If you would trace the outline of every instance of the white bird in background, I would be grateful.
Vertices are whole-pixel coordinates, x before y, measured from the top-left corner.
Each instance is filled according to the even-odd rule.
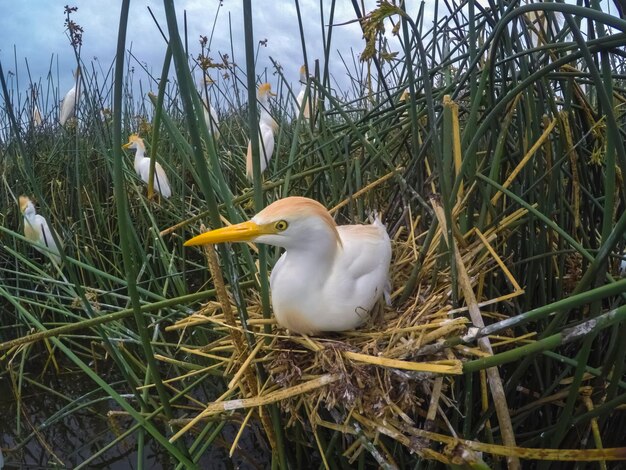
[[[258,100],[261,106],[261,110],[259,122],[259,127],[261,138],[259,145],[261,158],[260,161],[260,172],[262,173],[267,167],[272,156],[274,148],[274,132],[278,130],[278,125],[274,120],[269,113],[269,95],[276,96],[271,90],[271,86],[268,82],[259,86],[258,93]],[[252,154],[251,141],[249,140],[248,144],[246,164],[246,176],[251,180],[253,176]],[[255,129],[250,133],[256,133]]]
[[[250,221],[203,233],[185,242],[185,246],[237,241],[251,241],[273,245],[286,249],[273,269],[270,280],[271,294],[274,313],[279,324],[293,332],[307,334],[329,331],[343,331],[353,329],[364,323],[378,300],[387,288],[391,255],[391,242],[383,224],[377,218],[372,225],[351,225],[337,226],[327,209],[316,201],[302,197],[287,197],[273,203],[253,217]]]
[[[26,238],[32,242],[37,250],[46,255],[59,267],[61,263],[61,259],[58,248],[52,235],[50,226],[44,217],[36,213],[35,207],[32,201],[26,196],[19,196],[20,209],[24,218],[24,234]],[[45,246],[48,250],[40,248]]]
[[[62,126],[66,123],[68,119],[75,117],[76,109],[78,100],[80,96],[80,67],[73,73],[75,80],[74,86],[68,91],[63,100],[60,113],[59,121]]]
[[[35,127],[39,127],[41,126],[43,122],[42,117],[38,108],[37,104],[34,104],[32,113],[32,117],[33,123]]]
[[[302,108],[303,103],[307,88],[307,73],[305,65],[302,65],[300,69],[300,76],[301,88],[296,98],[298,105],[298,109]],[[303,119],[310,119],[311,111],[310,113],[311,108],[310,104],[311,100],[310,94],[302,112]]]
[[[37,105],[37,101],[38,95],[37,87],[38,86],[34,85],[31,91],[32,109],[32,116],[31,116],[33,127],[40,127],[43,122],[42,117]]]
[[[145,145],[143,139],[136,134],[132,134],[129,138],[129,141],[123,145],[123,149],[132,149],[136,150],[134,161],[134,168],[140,178],[147,184],[149,180],[150,159],[145,156]],[[157,162],[155,162],[154,175],[154,181],[153,185],[154,189],[160,193],[163,197],[168,198],[171,196],[171,188],[167,177],[161,165]]]
[[[217,113],[210,103],[208,96],[208,92],[207,85],[211,85],[214,83],[210,76],[206,75],[204,79],[204,85],[202,88],[201,93],[203,105],[204,118],[208,128],[209,134],[213,135],[213,136],[216,141],[220,138],[219,126],[219,122]]]

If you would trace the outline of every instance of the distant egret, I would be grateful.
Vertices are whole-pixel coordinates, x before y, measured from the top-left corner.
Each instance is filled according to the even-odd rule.
[[[38,94],[36,86],[33,87],[31,92],[32,106],[32,123],[34,127],[40,127],[43,122],[41,114],[38,108],[37,103]]]
[[[41,114],[38,108],[37,104],[34,104],[32,112],[32,117],[33,123],[35,127],[39,127],[41,126],[43,122]]]
[[[260,145],[260,172],[262,173],[267,167],[272,156],[274,148],[274,133],[278,130],[278,125],[274,120],[269,113],[269,95],[277,96],[271,90],[271,86],[268,82],[259,86],[258,93],[258,100],[261,106],[261,110],[259,122],[259,128],[261,136]],[[251,180],[253,176],[253,167],[251,141],[249,141],[247,150],[246,169],[246,176]],[[251,136],[258,133],[258,129],[251,129]]]
[[[269,244],[284,248],[284,252],[274,267],[270,280],[273,309],[278,323],[293,332],[304,334],[354,329],[364,323],[387,287],[391,255],[391,242],[383,224],[377,218],[372,225],[351,225],[337,226],[327,209],[316,201],[302,197],[287,197],[271,204],[247,222],[203,233],[185,242],[185,246],[238,241],[250,241]]]
[[[80,66],[74,73],[75,82],[73,87],[68,91],[63,100],[60,113],[59,121],[61,125],[65,125],[68,119],[75,117],[76,111],[77,103],[80,97]]]
[[[298,108],[301,109],[302,107],[307,89],[308,79],[305,65],[302,65],[300,69],[300,76],[301,88],[296,98],[298,104]],[[311,96],[309,96],[302,112],[303,119],[310,119],[311,111],[310,113],[311,107],[310,105],[311,101]]]
[[[20,209],[24,219],[24,234],[27,239],[33,243],[35,248],[42,253],[47,256],[58,266],[62,263],[58,248],[52,235],[50,226],[44,217],[36,213],[35,207],[32,201],[26,196],[19,196]],[[46,247],[48,250],[41,248]]]
[[[132,149],[136,150],[134,161],[134,168],[140,178],[147,184],[149,180],[150,159],[145,156],[145,145],[143,139],[136,134],[132,134],[129,138],[129,141],[123,145],[123,149]],[[160,193],[163,197],[168,198],[171,196],[171,188],[167,177],[161,165],[157,162],[155,162],[154,175],[154,189]]]
[[[220,138],[219,126],[219,121],[218,116],[216,111],[210,103],[206,86],[214,83],[212,79],[207,75],[206,75],[204,79],[204,84],[202,88],[201,93],[203,105],[204,118],[209,132],[213,136],[216,141]]]

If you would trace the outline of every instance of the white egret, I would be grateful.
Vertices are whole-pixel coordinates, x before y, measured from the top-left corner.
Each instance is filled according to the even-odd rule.
[[[144,155],[146,150],[143,139],[136,134],[132,134],[129,138],[129,141],[123,145],[123,149],[132,149],[136,150],[134,161],[134,168],[140,178],[147,184],[149,180],[150,159]],[[154,189],[160,193],[163,197],[168,198],[171,196],[171,188],[167,177],[161,165],[157,162],[155,162],[154,175]]]
[[[219,127],[219,121],[217,113],[210,103],[208,96],[208,91],[206,87],[207,85],[211,85],[215,82],[211,79],[207,74],[204,79],[204,86],[201,91],[203,105],[204,118],[209,132],[217,142],[220,136]]]
[[[391,253],[391,242],[383,224],[377,218],[372,225],[351,225],[337,226],[328,211],[319,202],[303,197],[287,197],[271,204],[247,222],[203,233],[185,242],[185,246],[236,241],[252,241],[274,245],[286,249],[273,269],[270,280],[271,294],[274,313],[279,324],[293,332],[304,334],[355,329],[365,322],[376,303],[387,287]]]
[[[278,125],[274,120],[269,113],[269,95],[276,96],[271,90],[271,86],[268,82],[259,86],[258,93],[258,100],[261,105],[261,110],[259,122],[259,130],[261,135],[261,139],[259,143],[260,149],[260,169],[261,173],[266,169],[272,156],[274,148],[274,133],[278,130]],[[253,176],[252,154],[251,141],[249,140],[248,144],[246,164],[246,176],[251,180]],[[250,132],[255,135],[258,131],[255,129]]]
[[[33,87],[31,92],[32,104],[32,123],[34,127],[40,127],[43,123],[42,117],[37,105],[38,94],[37,87]]]
[[[35,127],[40,127],[43,123],[42,117],[37,105],[38,104],[34,104],[32,112],[32,117],[33,123]]]
[[[307,88],[307,77],[306,68],[303,64],[300,69],[300,76],[301,88],[296,98],[298,105],[298,109],[302,108],[303,103],[305,96]],[[311,108],[310,104],[311,100],[310,94],[302,112],[303,119],[310,119],[311,112]]]
[[[73,73],[75,80],[74,86],[68,91],[64,98],[62,103],[60,112],[59,121],[61,125],[65,125],[68,119],[75,117],[76,109],[78,100],[80,96],[80,68],[77,68],[76,72]]]
[[[58,266],[62,263],[58,248],[52,235],[50,226],[44,217],[36,213],[35,207],[32,201],[26,196],[19,196],[20,209],[24,218],[24,236],[33,243],[36,249],[47,256]],[[42,249],[41,247],[47,248],[48,250]]]

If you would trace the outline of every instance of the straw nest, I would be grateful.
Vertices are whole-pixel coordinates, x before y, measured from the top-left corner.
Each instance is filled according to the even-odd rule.
[[[424,456],[450,462],[451,458],[430,450],[423,434],[436,428],[448,435],[445,413],[439,412],[455,405],[450,387],[455,375],[461,374],[463,361],[486,355],[480,349],[460,345],[452,348],[442,347],[443,339],[463,335],[471,325],[467,307],[453,309],[449,252],[446,248],[443,213],[437,200],[433,199],[432,204],[440,223],[428,251],[420,251],[427,232],[415,233],[420,221],[409,216],[410,222],[393,236],[392,281],[392,306],[382,305],[365,326],[356,331],[314,337],[290,335],[272,320],[263,318],[258,294],[251,288],[248,300],[248,331],[244,333],[230,293],[223,289],[222,295],[229,299],[227,304],[217,301],[207,303],[193,315],[168,328],[181,331],[181,342],[198,325],[213,324],[213,329],[224,331],[224,336],[213,343],[197,348],[181,347],[181,352],[209,358],[213,363],[210,367],[222,372],[228,383],[227,392],[189,419],[183,420],[177,438],[204,420],[220,415],[223,419],[235,410],[247,414],[244,425],[254,413],[260,417],[271,444],[274,438],[264,406],[276,402],[282,411],[286,427],[298,422],[314,434],[319,426],[339,431],[348,437],[346,455],[356,456],[366,442],[383,433]],[[518,211],[502,222],[497,229],[483,234],[473,230],[462,236],[455,236],[457,271],[463,270],[468,276],[459,276],[459,283],[474,293],[479,306],[497,303],[522,293],[498,254],[499,243],[504,243],[507,227],[523,215],[525,211]],[[482,293],[485,280],[494,275],[508,277],[513,291],[497,299],[484,299]],[[205,250],[219,295],[221,278],[213,250]],[[415,275],[412,293],[400,304],[404,289]],[[467,290],[459,289],[460,305],[468,305]]]

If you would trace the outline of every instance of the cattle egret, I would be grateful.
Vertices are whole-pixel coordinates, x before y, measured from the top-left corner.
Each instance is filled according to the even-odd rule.
[[[32,122],[34,127],[40,127],[43,122],[42,117],[37,105],[38,92],[36,87],[34,87],[31,92],[32,104]]]
[[[35,207],[32,201],[26,196],[19,196],[20,209],[24,218],[24,234],[27,239],[32,242],[37,250],[46,255],[59,267],[61,260],[58,248],[52,235],[50,226],[44,217],[36,213]],[[41,246],[47,248],[42,250]]]
[[[66,121],[71,118],[76,116],[75,115],[78,98],[80,97],[80,68],[78,68],[74,74],[75,80],[74,86],[68,91],[63,100],[60,113],[59,121],[61,125],[65,125]]]
[[[185,242],[185,246],[237,241],[251,241],[273,245],[286,249],[272,271],[270,280],[271,294],[274,312],[278,323],[292,332],[306,334],[354,329],[364,323],[378,300],[386,290],[391,256],[391,246],[390,239],[383,224],[377,218],[372,225],[351,225],[337,226],[329,213],[319,202],[303,197],[288,197],[275,202],[254,216],[250,221],[204,233]]]
[[[219,122],[217,113],[210,103],[208,95],[208,91],[205,85],[211,85],[215,82],[207,75],[204,79],[204,86],[201,93],[202,97],[204,117],[209,133],[213,136],[216,141],[218,140],[220,135],[219,128]]]
[[[33,123],[35,127],[39,127],[41,126],[43,122],[42,117],[37,105],[35,104],[33,107],[32,113],[32,117]]]
[[[143,139],[136,134],[132,134],[129,138],[129,142],[123,145],[123,149],[132,149],[136,150],[134,161],[134,168],[140,178],[147,184],[149,180],[150,159],[145,156],[145,145]],[[166,175],[161,165],[157,162],[155,162],[154,177],[154,189],[160,193],[163,197],[168,198],[171,196],[171,189]]]
[[[260,147],[260,172],[262,173],[268,165],[273,153],[274,145],[274,132],[278,130],[278,125],[274,120],[269,113],[269,95],[277,96],[271,90],[271,86],[268,82],[259,86],[258,93],[258,100],[261,105],[261,112],[259,122],[259,127],[261,138],[259,145]],[[253,176],[251,141],[248,144],[246,164],[246,176],[251,180]]]
[[[306,68],[304,64],[300,69],[300,82],[302,83],[301,88],[296,98],[298,104],[298,108],[301,109],[303,104],[307,88],[307,77]],[[310,106],[311,96],[309,96],[302,112],[303,119],[309,119],[311,114],[310,110]]]

